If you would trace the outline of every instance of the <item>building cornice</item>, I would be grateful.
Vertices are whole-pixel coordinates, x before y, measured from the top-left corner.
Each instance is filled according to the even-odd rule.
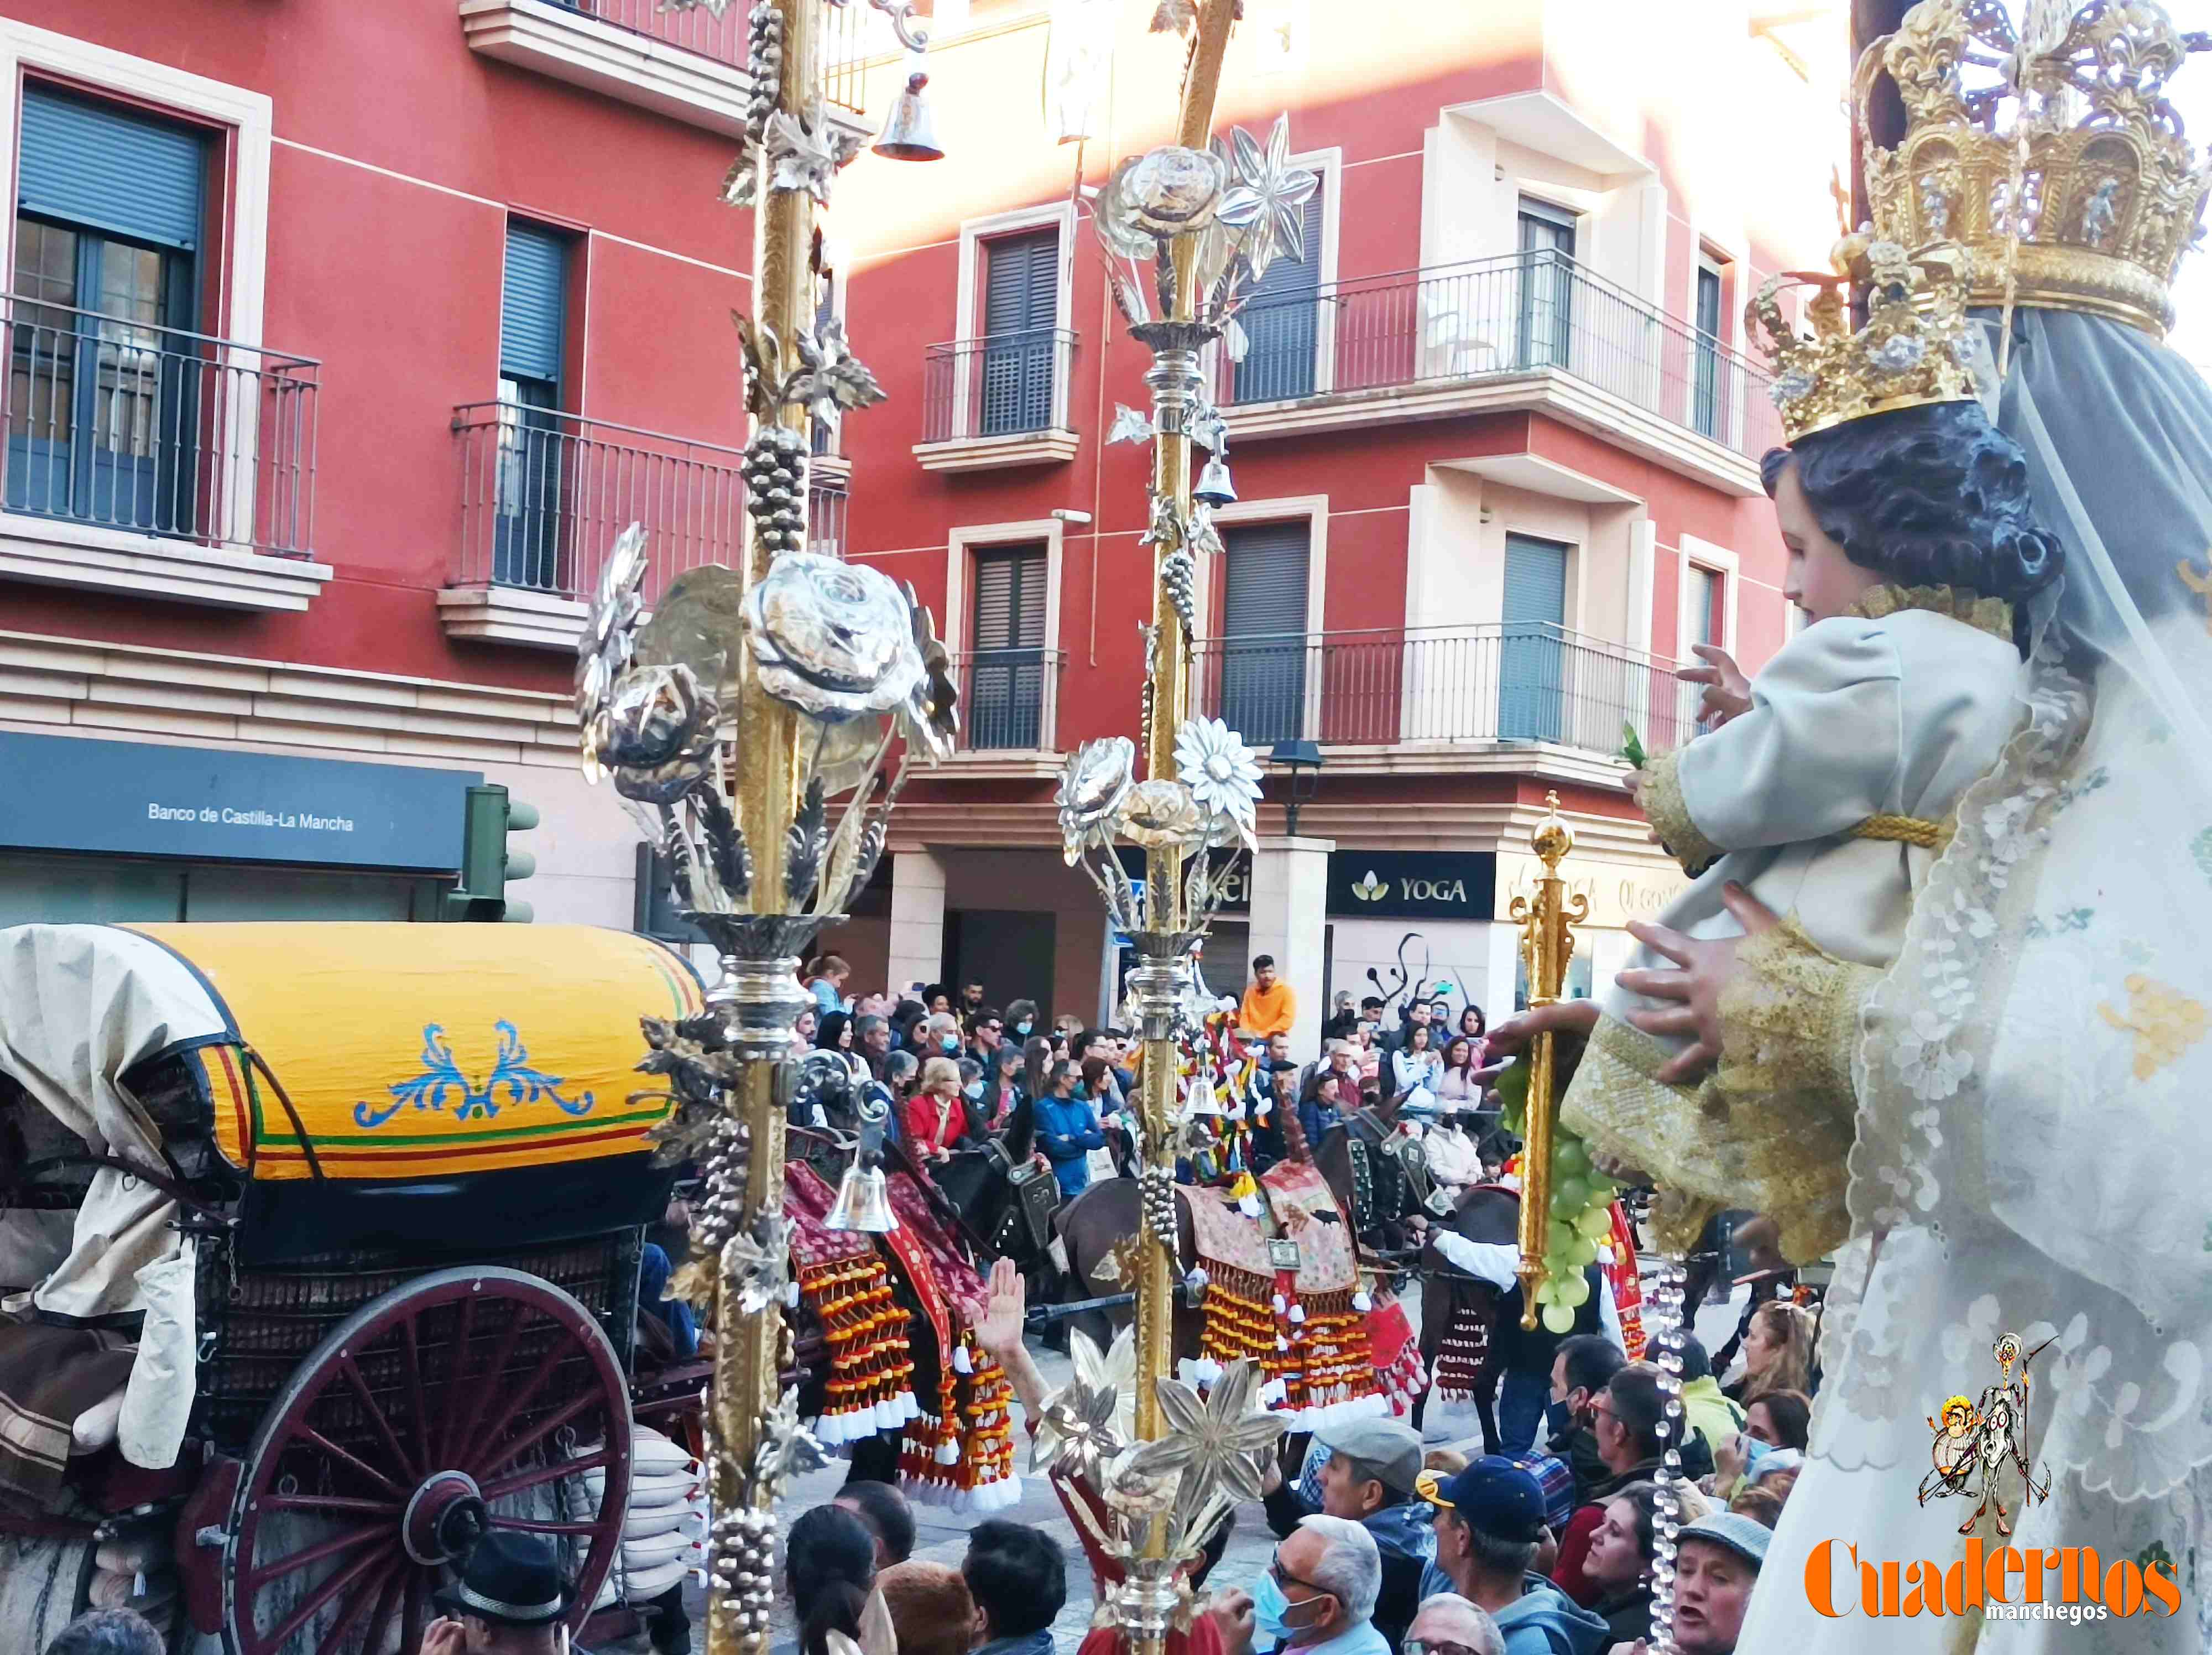
[[[570,766],[577,762],[577,731],[573,703],[567,697],[465,683],[0,631],[0,723],[100,734],[319,749],[343,755],[451,759],[474,763]]]

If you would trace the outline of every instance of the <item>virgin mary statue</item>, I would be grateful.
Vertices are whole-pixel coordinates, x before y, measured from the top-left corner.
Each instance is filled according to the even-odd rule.
[[[1760,994],[1722,996],[1723,1072],[1741,1044],[1829,1044],[1798,1068],[1848,1075],[1855,1117],[1845,1195],[1850,1227],[1825,1317],[1809,1465],[1786,1504],[1737,1646],[1757,1655],[1935,1655],[1936,1651],[2201,1652],[2212,1643],[2212,388],[2160,339],[2172,319],[2167,288],[2212,187],[2162,89],[2203,37],[2185,37],[2145,0],[2100,0],[2072,16],[2039,8],[2038,37],[2021,43],[1990,0],[1924,0],[1860,65],[1861,102],[1884,71],[1903,93],[1911,126],[1896,151],[1868,150],[1875,235],[1911,246],[1955,240],[1973,255],[1975,314],[1992,350],[1994,417],[2027,453],[2038,508],[2065,543],[2063,580],[2034,605],[2019,727],[1994,769],[1962,797],[1953,836],[1915,894],[1900,956],[1883,971],[1806,952],[1781,960],[1773,932],[1737,955],[1738,986],[1763,978],[1764,1014],[1750,1025],[1729,1018]],[[2023,1416],[1984,1439],[2018,1453],[1981,1469],[2005,1512],[1923,1492],[1948,1397]],[[1942,1583],[1912,1599],[1882,1579],[1895,1581]]]

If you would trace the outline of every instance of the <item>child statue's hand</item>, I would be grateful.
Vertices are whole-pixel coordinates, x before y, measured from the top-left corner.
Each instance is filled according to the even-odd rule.
[[[1751,705],[1749,681],[1726,650],[1716,645],[1699,643],[1691,647],[1703,664],[1678,672],[1678,680],[1704,686],[1698,715],[1698,722],[1723,723],[1748,710]]]

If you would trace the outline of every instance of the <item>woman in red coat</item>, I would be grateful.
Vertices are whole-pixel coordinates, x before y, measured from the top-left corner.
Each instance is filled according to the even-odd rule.
[[[903,1123],[908,1149],[918,1160],[943,1163],[968,1132],[969,1125],[957,1065],[950,1058],[936,1056],[924,1063],[916,1092],[906,1104]]]

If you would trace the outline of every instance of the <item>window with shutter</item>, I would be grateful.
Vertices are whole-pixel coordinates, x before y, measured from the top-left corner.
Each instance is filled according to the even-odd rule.
[[[1506,538],[1500,654],[1499,736],[1505,740],[1557,740],[1561,733],[1565,665],[1565,606],[1568,546],[1510,532]]]
[[[1058,228],[1049,228],[985,241],[980,432],[987,435],[1045,429],[1053,419],[1060,250]]]
[[[501,435],[494,579],[499,583],[548,591],[563,591],[560,552],[562,487],[562,436],[557,417],[563,362],[569,240],[554,232],[512,221],[508,226],[501,291],[500,362]]]
[[[1279,255],[1251,291],[1237,319],[1248,339],[1245,357],[1234,366],[1231,401],[1243,403],[1303,398],[1314,394],[1317,382],[1318,353],[1322,333],[1320,287],[1322,189],[1316,189],[1303,206],[1305,257],[1299,261]]]
[[[1696,273],[1696,357],[1692,411],[1695,429],[1707,435],[1717,435],[1720,419],[1719,338],[1722,312],[1722,277],[1717,268],[1701,263]]]
[[[200,498],[198,344],[187,337],[197,319],[196,259],[204,214],[204,141],[194,131],[33,85],[21,94],[14,303],[9,313],[9,385],[5,498],[9,509],[116,525],[150,533],[192,533]]]
[[[1577,216],[1566,210],[1529,198],[1522,198],[1518,217],[1522,297],[1519,333],[1519,363],[1523,368],[1568,365],[1570,360],[1577,230]]]
[[[1041,745],[1045,689],[1048,554],[1043,545],[1032,544],[980,552],[975,557],[969,681],[966,688],[968,745],[973,748],[1033,750]]]
[[[1231,526],[1224,531],[1225,561],[1220,666],[1220,716],[1255,745],[1297,738],[1304,733],[1308,642],[1306,637],[1310,523],[1303,519],[1291,521]]]

